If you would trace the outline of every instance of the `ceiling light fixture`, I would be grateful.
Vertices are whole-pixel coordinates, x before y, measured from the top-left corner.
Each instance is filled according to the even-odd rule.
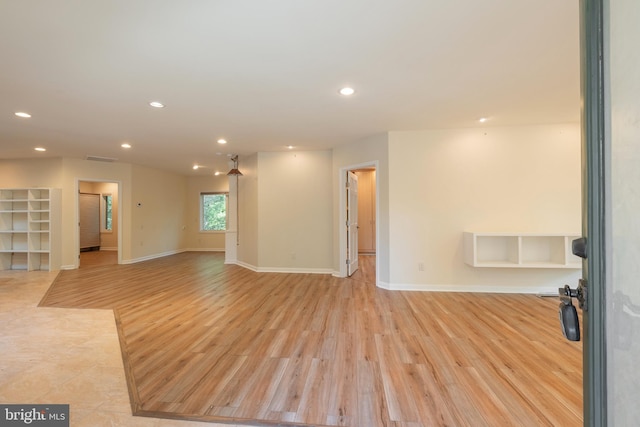
[[[151,101],[153,102],[149,102],[149,105],[155,108],[163,108],[166,106],[160,102],[156,101]]]
[[[23,112],[15,112],[14,115],[23,118],[31,118],[31,115],[29,113]]]
[[[226,174],[229,175],[241,176],[243,175],[238,169],[238,155],[235,155],[231,157],[231,161],[233,161],[233,168]]]
[[[222,173],[218,171],[217,171],[213,174],[216,176],[218,176]]]
[[[198,170],[199,168],[199,164],[198,166],[197,164],[193,166],[193,170]]]
[[[478,120],[481,123],[485,123],[488,119],[485,117],[483,117]]]
[[[229,155],[230,159],[233,163],[233,168],[226,174],[229,176],[235,176],[235,203],[236,219],[235,223],[236,233],[236,245],[239,245],[239,230],[240,226],[239,221],[239,177],[243,175],[238,169],[238,155],[236,154],[234,155]]]
[[[347,96],[353,95],[355,92],[355,90],[353,88],[349,87],[344,87],[338,92],[342,95]]]
[[[294,146],[290,145],[286,147],[291,150],[292,148],[293,150]]]
[[[33,149],[36,151],[41,152],[45,152],[46,150],[46,148],[42,147],[37,147]]]
[[[128,149],[132,147],[129,143],[122,143],[121,146],[123,148]]]
[[[225,144],[228,142],[224,139],[218,139],[217,142],[219,144]]]

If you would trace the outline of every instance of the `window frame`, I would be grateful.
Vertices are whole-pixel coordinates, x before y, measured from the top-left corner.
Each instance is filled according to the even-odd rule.
[[[229,223],[229,192],[219,191],[213,191],[211,192],[205,191],[199,193],[199,233],[225,233],[228,231]],[[212,195],[223,195],[225,202],[225,229],[217,230],[208,230],[204,229],[204,197]]]
[[[113,214],[113,197],[112,193],[100,193],[100,233],[113,233],[113,223],[114,219]],[[107,219],[109,215],[107,215],[107,197],[111,198],[111,210],[110,214],[111,222],[111,228],[107,228]]]

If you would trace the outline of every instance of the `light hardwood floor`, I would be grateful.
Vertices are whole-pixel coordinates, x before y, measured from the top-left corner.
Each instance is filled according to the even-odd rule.
[[[118,251],[109,251],[99,250],[97,251],[86,251],[80,253],[80,268],[95,267],[97,266],[116,265],[118,264]]]
[[[114,308],[133,412],[137,415],[232,423],[294,425],[401,426],[582,426],[582,387],[581,344],[563,340],[558,326],[557,300],[527,295],[391,292],[373,286],[374,257],[361,257],[361,270],[348,280],[325,275],[258,273],[225,264],[222,253],[186,253],[136,264],[98,267],[61,272],[41,302],[42,307]]]

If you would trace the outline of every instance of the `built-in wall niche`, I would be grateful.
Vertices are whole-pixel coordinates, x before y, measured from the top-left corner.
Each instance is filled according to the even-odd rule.
[[[465,263],[474,267],[515,268],[569,268],[578,269],[582,267],[581,259],[571,253],[572,240],[579,238],[579,233],[555,234],[531,233],[488,233],[464,232],[464,259]]]

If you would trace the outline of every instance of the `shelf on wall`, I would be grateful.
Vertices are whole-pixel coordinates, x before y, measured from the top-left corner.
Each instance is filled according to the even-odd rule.
[[[579,233],[558,234],[554,233],[490,233],[464,232],[464,259],[465,263],[474,267],[513,268],[559,268],[578,269],[582,267],[581,259],[571,253],[571,241],[580,237]]]

